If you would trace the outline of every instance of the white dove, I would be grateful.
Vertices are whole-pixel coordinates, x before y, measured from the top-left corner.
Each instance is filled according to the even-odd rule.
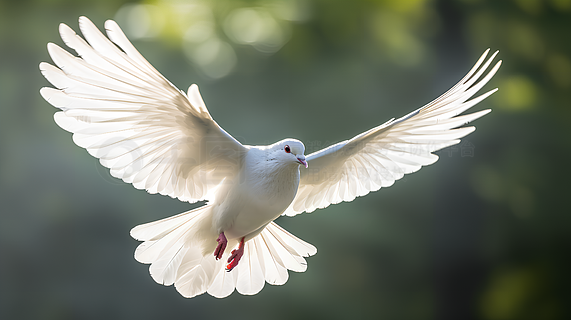
[[[189,202],[208,201],[204,206],[171,217],[137,226],[131,230],[132,237],[143,242],[135,251],[136,260],[150,265],[150,274],[155,281],[168,286],[173,284],[183,297],[193,297],[206,292],[218,298],[229,296],[235,289],[242,294],[251,295],[258,293],[266,283],[282,285],[288,280],[288,270],[303,272],[307,267],[304,257],[316,254],[316,248],[289,233],[273,221],[281,215],[292,216],[355,198],[391,185],[405,174],[414,172],[438,159],[432,152],[458,143],[460,138],[474,131],[474,127],[459,127],[486,114],[488,110],[457,116],[493,93],[497,88],[468,101],[490,80],[500,66],[501,60],[479,81],[497,53],[484,63],[489,48],[464,78],[446,93],[423,107],[398,119],[392,119],[355,137],[306,156],[303,143],[294,139],[286,139],[267,146],[244,146],[221,128],[211,117],[195,84],[191,85],[187,94],[179,90],[147,62],[128,40],[116,22],[109,20],[105,23],[107,39],[87,17],[79,17],[79,26],[87,42],[65,24],[60,24],[59,31],[65,44],[76,51],[78,58],[53,43],[48,44],[48,51],[57,67],[44,62],[40,64],[41,73],[58,89],[44,87],[40,91],[44,99],[61,110],[53,115],[57,124],[73,134],[74,142],[95,157],[116,177],[150,193],[158,193]]]

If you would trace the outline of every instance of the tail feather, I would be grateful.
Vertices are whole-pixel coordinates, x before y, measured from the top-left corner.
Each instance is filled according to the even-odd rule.
[[[237,283],[237,279],[236,275],[238,270],[241,267],[239,263],[238,266],[231,271],[226,273],[224,269],[218,271],[214,280],[210,287],[206,290],[209,294],[217,298],[223,298],[229,296],[233,292],[236,287]]]
[[[288,272],[281,258],[277,253],[272,243],[268,238],[267,234],[264,234],[257,237],[253,240],[259,256],[259,260],[263,262],[265,274],[265,279],[269,284],[276,285],[282,285],[286,283],[288,279]]]
[[[144,242],[138,246],[135,252],[135,259],[142,263],[152,263],[156,261],[161,257],[163,260],[165,255],[172,257],[180,247],[184,244],[185,236],[203,214],[210,209],[210,206],[204,206],[202,207],[160,220],[137,226],[130,231],[131,236],[136,239]]]
[[[280,236],[281,241],[288,245],[290,249],[287,249],[293,254],[294,252],[304,257],[308,257],[317,254],[317,248],[310,244],[294,236],[290,233],[278,225],[272,222],[267,230],[273,234]]]
[[[222,259],[216,260],[212,253],[204,251],[204,230],[200,230],[201,221],[208,218],[211,212],[211,206],[207,205],[172,217],[138,226],[132,229],[131,234],[135,239],[144,241],[136,250],[135,257],[139,262],[151,264],[149,269],[152,277],[156,282],[166,285],[174,285],[181,295],[189,298],[207,292],[213,296],[220,298],[228,296],[235,290],[244,295],[252,295],[260,292],[266,282],[275,285],[281,285],[288,281],[288,270],[303,272],[308,267],[304,258],[316,253],[316,248],[296,237],[272,222],[258,235],[245,243],[244,255],[237,267],[230,272],[226,272],[224,267],[232,248],[237,245],[237,241],[231,240]]]
[[[246,295],[252,295],[261,291],[265,283],[265,271],[260,260],[259,259],[254,241],[248,241],[245,247],[245,251],[244,255],[246,255],[248,259],[242,259],[238,265],[239,269],[235,276],[237,275],[236,288],[239,293]]]
[[[273,285],[281,285],[288,281],[288,270],[302,272],[306,270],[307,266],[304,258],[317,253],[316,248],[289,233],[272,221],[260,234],[246,243],[244,255],[236,268],[231,272],[227,272],[223,269],[219,271],[211,286],[208,290],[209,294],[219,298],[229,296],[235,289],[240,293],[246,295],[253,295],[262,290],[265,281]]]
[[[158,258],[150,263],[149,272],[152,278],[158,283],[169,286],[175,283],[178,277],[178,270],[184,258],[188,256],[195,256],[194,252],[177,243],[171,247]]]
[[[293,271],[300,272],[304,272],[307,268],[307,264],[303,257],[307,257],[316,253],[316,248],[294,236],[276,224],[272,224],[274,225],[266,229],[269,234],[264,238],[270,238],[271,235],[274,246],[277,250],[277,254],[273,254],[273,256],[279,255],[281,257],[284,264],[283,266]]]
[[[208,209],[212,206],[206,205],[180,214],[144,224],[136,226],[130,231],[130,235],[136,240],[143,241],[156,240],[162,238],[166,235],[187,222],[197,217],[207,209]]]
[[[191,267],[190,266],[198,261],[195,260],[190,262],[185,272],[181,272],[177,276],[175,286],[178,292],[185,297],[190,298],[201,294],[207,291],[211,286],[218,270],[222,270],[224,273],[224,264],[222,259],[217,261],[213,255],[208,255],[200,259],[198,264]],[[180,266],[184,268],[184,265]]]

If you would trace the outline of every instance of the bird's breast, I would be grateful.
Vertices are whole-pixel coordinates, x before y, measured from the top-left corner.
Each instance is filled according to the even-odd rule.
[[[235,199],[239,198],[241,205],[239,211],[232,217],[231,228],[225,230],[227,236],[234,238],[238,238],[249,235],[257,231],[268,223],[279,217],[287,208],[293,200],[296,194],[299,182],[299,169],[295,169],[277,174],[258,172],[246,172],[239,185],[234,191],[238,193],[231,197]],[[232,206],[228,206],[228,210],[232,210]]]
[[[277,174],[275,173],[263,172],[255,173],[246,178],[244,186],[246,189],[251,201],[261,206],[276,210],[285,210],[293,200],[296,194],[299,183],[299,169],[297,169],[290,172],[281,172]]]

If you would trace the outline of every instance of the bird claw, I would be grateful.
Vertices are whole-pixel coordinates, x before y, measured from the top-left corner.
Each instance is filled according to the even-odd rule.
[[[238,264],[244,253],[244,238],[242,238],[239,245],[238,249],[236,249],[232,250],[231,254],[226,262],[230,263],[226,266],[226,271],[229,272],[233,270]]]
[[[222,232],[217,239],[218,244],[214,252],[214,256],[216,257],[216,261],[217,260],[221,259],[224,252],[226,248],[227,244],[227,239],[224,234],[224,232]]]

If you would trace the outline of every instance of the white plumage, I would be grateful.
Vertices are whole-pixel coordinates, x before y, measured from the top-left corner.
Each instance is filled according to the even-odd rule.
[[[154,280],[165,285],[174,285],[183,296],[192,297],[207,292],[216,297],[224,297],[236,290],[242,294],[257,294],[265,284],[284,284],[288,278],[288,270],[303,272],[307,267],[304,257],[316,254],[316,248],[292,235],[273,222],[280,215],[294,215],[346,201],[390,185],[402,177],[436,161],[437,157],[433,152],[459,142],[461,138],[473,131],[474,127],[459,127],[486,114],[489,110],[457,116],[495,92],[490,91],[472,100],[468,100],[487,83],[499,68],[501,60],[482,78],[496,54],[484,62],[487,50],[466,77],[442,96],[414,112],[305,157],[303,143],[294,139],[286,139],[267,146],[244,146],[223,130],[210,116],[196,85],[192,85],[186,94],[175,87],[145,60],[129,41],[115,22],[110,20],[105,23],[107,39],[88,18],[80,17],[79,24],[86,41],[64,24],[60,24],[60,34],[66,45],[76,51],[78,58],[53,43],[48,44],[48,50],[56,66],[40,63],[41,73],[57,88],[42,88],[40,92],[48,102],[61,110],[54,117],[57,124],[73,134],[73,141],[99,159],[102,165],[109,168],[112,175],[138,188],[191,202],[207,200],[207,205],[162,220],[137,226],[131,230],[131,235],[142,242],[134,253],[139,262],[150,264],[150,273]],[[244,256],[237,257],[224,249],[226,243]],[[225,270],[223,259],[228,260],[230,264]]]

